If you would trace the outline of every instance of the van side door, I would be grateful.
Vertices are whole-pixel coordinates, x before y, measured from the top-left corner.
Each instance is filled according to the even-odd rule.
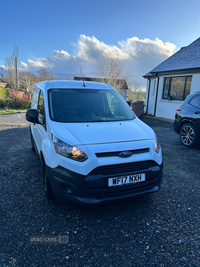
[[[39,89],[34,89],[32,96],[31,108],[34,109],[38,110],[39,93]],[[37,125],[33,123],[30,123],[30,125],[32,136],[34,140],[37,150],[38,151],[37,133]]]
[[[42,150],[42,143],[46,135],[46,128],[45,109],[44,92],[41,90],[40,89],[38,103],[38,107],[37,109],[39,114],[39,118],[38,118],[41,124],[36,124],[35,127],[35,134],[37,141],[37,148],[39,152]]]

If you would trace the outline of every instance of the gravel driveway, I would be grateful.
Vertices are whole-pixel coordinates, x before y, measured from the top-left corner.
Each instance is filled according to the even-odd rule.
[[[97,266],[105,267],[118,266],[126,267],[131,266],[200,266],[200,146],[195,149],[188,149],[182,146],[177,135],[174,131],[171,123],[152,118],[143,118],[144,121],[154,129],[162,146],[164,162],[164,173],[162,186],[158,193],[145,195],[129,199],[90,206],[71,204],[65,204],[57,200],[49,201],[44,197],[42,186],[42,169],[37,156],[31,149],[29,130],[28,125],[24,118],[13,119],[6,116],[0,116],[0,160],[1,164],[0,175],[1,197],[1,222],[0,266]],[[55,241],[59,235],[68,236],[69,242],[53,244],[44,241],[44,237],[54,238]],[[42,244],[33,243],[30,236],[38,236],[43,240]]]

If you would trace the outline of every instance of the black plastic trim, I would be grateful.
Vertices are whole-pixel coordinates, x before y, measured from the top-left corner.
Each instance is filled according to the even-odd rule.
[[[118,155],[122,152],[131,152],[133,154],[148,153],[150,150],[150,148],[143,148],[145,149],[140,149],[132,150],[124,151],[108,152],[96,153],[94,154],[98,157],[107,157],[116,156],[120,156]]]
[[[110,200],[119,199],[136,195],[158,191],[161,183],[163,164],[159,165],[153,161],[148,161],[155,164],[141,168],[143,164],[141,164],[139,169],[131,169],[121,168],[122,166],[126,167],[126,164],[119,164],[122,172],[116,172],[119,171],[114,164],[111,168],[116,168],[115,173],[112,174],[108,173],[99,173],[96,169],[101,170],[107,166],[101,166],[92,171],[87,175],[82,175],[71,171],[60,166],[53,169],[47,166],[47,170],[49,177],[53,193],[55,197],[61,200],[67,201],[91,203],[96,203]],[[141,183],[133,184],[126,186],[108,187],[108,178],[125,175],[132,175],[135,173],[146,173],[146,181]]]

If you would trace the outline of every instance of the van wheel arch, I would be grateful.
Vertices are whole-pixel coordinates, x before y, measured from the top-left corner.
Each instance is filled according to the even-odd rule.
[[[45,195],[48,199],[54,199],[55,197],[53,193],[49,177],[47,170],[47,168],[44,158],[43,154],[41,152],[41,160],[43,171],[43,187]]]

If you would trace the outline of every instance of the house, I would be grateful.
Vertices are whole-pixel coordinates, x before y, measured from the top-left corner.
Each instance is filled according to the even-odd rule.
[[[121,95],[126,101],[126,99],[128,87],[127,83],[125,79],[115,79],[117,80],[112,80],[111,82],[111,86],[115,88]],[[104,78],[99,78],[83,77],[74,77],[74,80],[79,80],[80,82],[80,80],[96,82],[108,83],[106,79]]]
[[[152,115],[165,118],[174,119],[176,111],[180,104],[184,101],[188,94],[196,93],[195,92],[200,90],[200,38],[199,38],[193,42],[189,45],[180,49],[174,54],[159,65],[143,76],[147,81],[145,112]]]

